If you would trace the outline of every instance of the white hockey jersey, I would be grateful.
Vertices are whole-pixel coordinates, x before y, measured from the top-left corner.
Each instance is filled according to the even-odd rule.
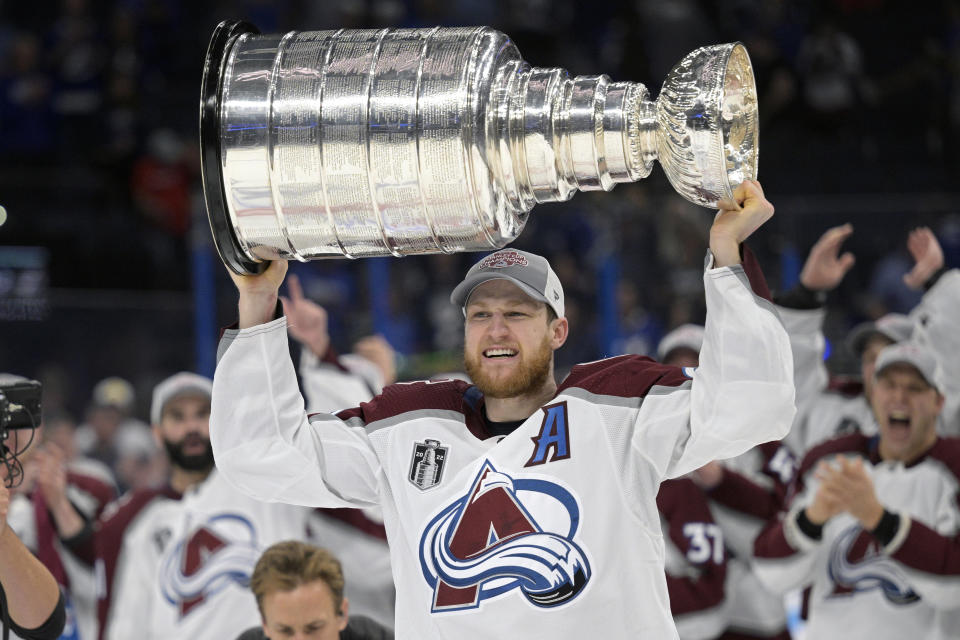
[[[307,540],[335,551],[344,550],[343,570],[348,579],[347,594],[356,604],[357,612],[383,611],[384,602],[371,603],[364,596],[369,571],[382,576],[386,562],[376,560],[386,554],[368,552],[364,545],[384,546],[378,539],[359,532],[355,527],[307,508],[257,501],[236,491],[220,474],[213,472],[205,481],[188,491],[181,499],[162,495],[143,506],[125,529],[114,573],[104,638],[114,640],[135,638],[172,640],[234,638],[247,629],[260,624],[260,616],[248,580],[262,551],[276,542],[292,539]],[[373,559],[369,566],[363,566],[354,559]],[[350,578],[356,576],[356,584],[351,592]]]
[[[262,551],[273,543],[289,539],[307,539],[310,510],[283,505],[261,503],[237,492],[215,471],[206,480],[190,490],[179,500],[155,500],[140,511],[125,532],[112,586],[113,594],[104,636],[108,640],[127,640],[131,638],[178,640],[185,638],[233,638],[260,621],[255,600],[247,585],[254,566]]]
[[[788,339],[773,306],[754,296],[742,267],[710,269],[704,275],[708,313],[700,368],[687,372],[633,355],[575,366],[552,400],[506,437],[490,437],[482,417],[482,393],[463,381],[393,385],[357,409],[307,418],[287,350],[285,319],[225,334],[215,378],[211,418],[211,437],[219,470],[240,489],[259,499],[315,506],[383,506],[397,591],[397,637],[402,639],[548,637],[675,638],[664,573],[664,546],[655,499],[661,479],[680,476],[715,458],[738,455],[757,443],[783,437],[794,417],[792,365]]]
[[[781,520],[774,520],[755,541],[755,569],[762,582],[778,593],[811,585],[807,636],[819,640],[900,640],[907,638],[934,640],[956,639],[960,621],[960,438],[940,438],[921,458],[908,465],[879,459],[878,439],[856,434],[827,441],[811,450],[802,463],[790,509]],[[901,515],[900,526],[894,538],[884,547],[848,513],[832,517],[823,527],[821,541],[810,538],[795,524],[798,512],[810,505],[818,485],[813,471],[820,460],[827,461],[839,455],[861,457],[872,478],[878,498],[885,508]]]

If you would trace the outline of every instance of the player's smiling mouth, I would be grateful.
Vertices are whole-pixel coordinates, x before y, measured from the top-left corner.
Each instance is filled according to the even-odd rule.
[[[518,350],[507,348],[497,347],[495,348],[490,348],[483,351],[482,354],[485,358],[498,359],[510,358],[514,357],[518,354]]]

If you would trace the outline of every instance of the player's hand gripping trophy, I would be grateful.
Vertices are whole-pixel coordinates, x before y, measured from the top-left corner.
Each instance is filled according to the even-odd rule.
[[[658,158],[675,190],[690,201],[708,207],[733,207],[733,190],[757,172],[757,103],[749,55],[741,43],[706,46],[687,55],[669,74],[655,102],[643,83],[611,82],[606,75],[571,77],[561,68],[531,68],[507,36],[490,28],[347,30],[262,35],[249,23],[223,22],[212,35],[204,69],[201,106],[204,187],[210,221],[221,258],[237,274],[261,274],[269,261],[490,250],[505,246],[519,235],[535,203],[568,200],[576,190],[598,190],[647,177]]]

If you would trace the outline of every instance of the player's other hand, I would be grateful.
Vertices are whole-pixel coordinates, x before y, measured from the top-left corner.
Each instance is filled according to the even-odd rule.
[[[287,289],[290,297],[281,296],[284,312],[288,319],[288,329],[291,336],[298,341],[309,348],[318,358],[322,358],[326,353],[330,343],[330,337],[328,331],[328,314],[324,308],[305,297],[300,281],[296,275],[291,274],[287,280]]]
[[[710,230],[710,248],[714,256],[714,267],[720,267],[740,264],[740,244],[745,240],[763,224],[773,216],[775,207],[765,198],[759,182],[747,179],[735,189],[733,195],[739,208],[734,208],[731,203],[722,203]]]
[[[239,275],[228,269],[229,273],[239,292],[239,327],[243,329],[265,323],[273,319],[275,307],[278,299],[279,290],[288,269],[288,262],[284,260],[276,260],[270,262],[267,269],[261,274],[255,275]]]
[[[853,232],[853,226],[848,223],[827,230],[812,247],[800,275],[800,281],[804,287],[813,291],[830,291],[837,287],[855,262],[853,253],[847,252],[840,255],[840,248],[843,243]]]
[[[936,237],[928,227],[920,227],[910,232],[907,243],[908,249],[915,261],[913,268],[903,276],[904,283],[912,289],[920,290],[931,276],[944,266],[944,257],[942,249]]]

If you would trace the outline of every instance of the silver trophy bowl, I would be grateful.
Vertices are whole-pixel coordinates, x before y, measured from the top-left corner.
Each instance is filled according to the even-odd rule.
[[[646,178],[658,159],[677,193],[697,204],[714,208],[733,199],[733,191],[743,180],[756,178],[758,129],[756,90],[749,56],[740,42],[704,47],[688,54],[670,73],[655,101],[642,83],[612,82],[606,75],[570,77],[562,68],[530,68],[507,35],[486,27],[320,31],[265,35],[248,23],[227,20],[215,28],[203,71],[200,126],[203,181],[209,219],[220,257],[239,274],[261,273],[269,261],[481,251],[501,248],[519,236],[535,203],[568,200],[576,190],[611,190],[616,183]]]

